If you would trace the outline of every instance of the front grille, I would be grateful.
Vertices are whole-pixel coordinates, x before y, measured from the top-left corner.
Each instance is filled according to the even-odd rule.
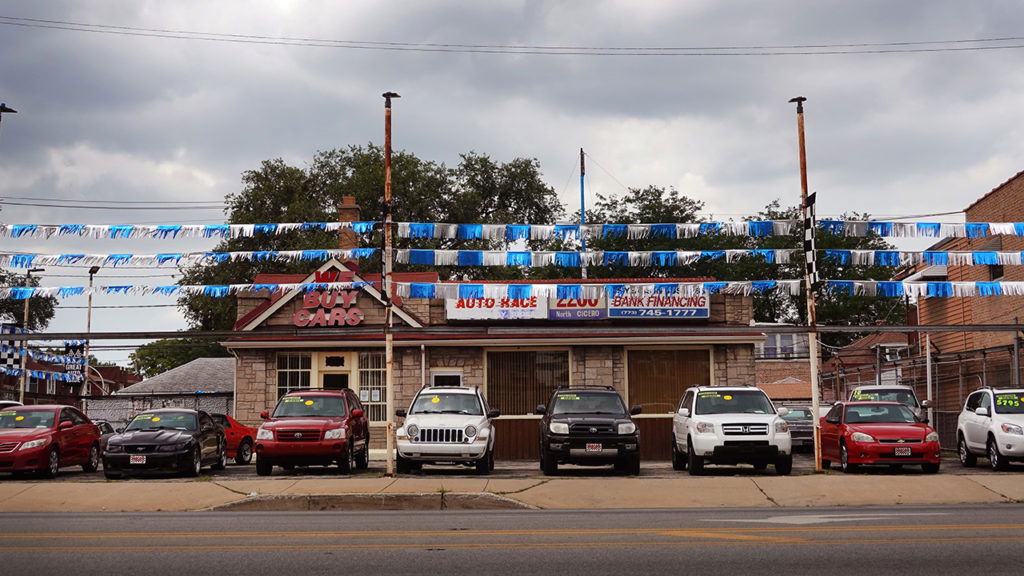
[[[0,453],[12,452],[16,449],[20,442],[7,442],[5,443],[0,443]]]
[[[150,453],[156,450],[156,445],[124,445],[124,451],[131,454]]]
[[[319,441],[321,434],[320,430],[314,429],[281,429],[277,431],[277,440],[281,442],[310,442]]]
[[[922,443],[922,439],[879,439],[879,443],[890,444],[918,444]]]
[[[465,440],[464,429],[460,428],[425,428],[420,430],[418,434],[412,441],[422,443],[463,443]]]
[[[595,424],[581,423],[575,423],[570,426],[570,435],[578,435],[582,436],[597,435],[608,435],[616,433],[612,424],[608,423]]]
[[[725,435],[767,435],[768,431],[768,425],[761,423],[739,423],[735,424],[723,424],[722,428]]]

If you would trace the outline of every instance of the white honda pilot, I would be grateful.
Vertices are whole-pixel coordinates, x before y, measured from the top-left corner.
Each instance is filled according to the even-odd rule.
[[[479,389],[460,386],[436,386],[420,389],[408,410],[397,410],[395,415],[406,419],[396,433],[397,449],[396,469],[400,473],[407,473],[421,468],[423,464],[450,464],[474,466],[478,474],[489,474],[494,467],[494,446],[495,436],[492,420],[499,416],[499,412],[489,408]]]

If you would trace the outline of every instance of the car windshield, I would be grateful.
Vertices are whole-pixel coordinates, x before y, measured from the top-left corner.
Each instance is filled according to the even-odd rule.
[[[995,412],[1002,414],[1024,414],[1024,392],[1016,392],[1014,393],[999,393],[995,394]]]
[[[695,414],[724,414],[735,413],[768,414],[774,412],[771,402],[764,393],[759,390],[731,390],[723,391],[705,390],[698,393],[695,410]]]
[[[340,417],[345,415],[344,403],[341,396],[309,395],[296,395],[281,398],[273,414],[273,418],[292,417]]]
[[[904,405],[890,404],[866,404],[862,405],[847,406],[845,410],[845,422],[849,424],[872,423],[913,423],[917,421],[913,412]]]
[[[442,393],[427,393],[417,397],[409,410],[409,414],[445,413],[473,415],[483,415],[483,410],[478,397],[474,394]]]
[[[10,409],[0,411],[0,428],[49,428],[53,426],[55,417],[55,410],[21,409],[16,410]]]
[[[792,421],[811,420],[811,414],[810,410],[796,408],[798,409],[790,409],[788,413],[782,417],[788,421]]]
[[[850,399],[856,401],[877,401],[898,402],[910,407],[917,407],[918,403],[914,393],[908,390],[902,389],[892,389],[881,388],[877,389],[860,389],[853,392]]]
[[[603,414],[620,415],[625,414],[625,407],[618,394],[608,393],[592,393],[576,391],[578,392],[559,392],[555,396],[551,413],[556,415],[563,414]]]
[[[193,431],[197,429],[197,421],[195,413],[185,412],[154,412],[139,414],[131,421],[124,431],[157,430],[162,429],[185,430]]]

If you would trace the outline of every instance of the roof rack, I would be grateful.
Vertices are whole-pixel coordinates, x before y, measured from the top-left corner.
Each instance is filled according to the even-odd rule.
[[[565,385],[567,386],[559,386],[555,389],[558,390],[574,389],[575,390],[580,389],[607,390],[616,391],[615,387],[608,385],[579,385],[571,386]]]

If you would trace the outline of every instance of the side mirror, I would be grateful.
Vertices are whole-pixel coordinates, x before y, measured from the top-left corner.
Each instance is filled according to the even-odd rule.
[[[925,401],[921,402],[921,406],[924,408],[928,408],[932,407],[933,403],[931,400],[923,400]]]
[[[397,409],[395,412],[396,417],[404,418],[408,415],[405,409]]]
[[[642,407],[638,405],[631,407],[630,414],[633,415],[637,415],[641,413],[642,411]]]
[[[690,409],[688,408],[681,408],[678,411],[679,416],[688,417],[690,416]]]
[[[785,416],[789,413],[789,409],[786,407],[780,407],[777,409],[777,413],[781,418],[781,416]]]
[[[488,419],[494,419],[499,417],[500,415],[500,411],[495,409],[491,409],[487,414]]]
[[[262,410],[260,414],[260,418],[264,420],[269,420],[270,416],[269,411],[267,410]]]
[[[541,415],[546,414],[546,406],[542,404],[540,404],[536,406],[535,410],[535,414],[537,414]]]
[[[364,410],[360,409],[356,409],[352,410],[351,415],[354,418],[360,418],[364,416]]]
[[[62,430],[71,428],[75,425],[72,422],[68,421],[61,421],[58,428]]]
[[[975,413],[979,416],[986,416],[986,417],[990,415],[989,409],[985,407],[980,407],[975,410]]]

